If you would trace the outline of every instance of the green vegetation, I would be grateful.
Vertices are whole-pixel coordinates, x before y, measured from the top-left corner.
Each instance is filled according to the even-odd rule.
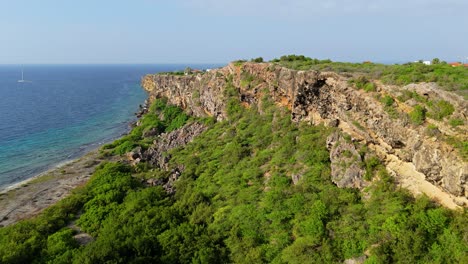
[[[427,99],[423,96],[419,94],[415,91],[405,90],[403,90],[401,95],[396,98],[401,102],[405,102],[411,99],[413,99],[418,102],[421,103],[426,103],[427,101]]]
[[[262,57],[258,57],[258,58],[251,59],[251,62],[261,63],[265,61],[264,60]]]
[[[181,76],[185,75],[185,72],[183,71],[174,71],[170,72],[161,72],[157,74],[166,75],[172,75]]]
[[[448,102],[444,100],[429,100],[425,97],[419,94],[415,91],[404,90],[398,98],[399,101],[404,102],[409,101],[407,100],[413,99],[419,103],[420,103],[428,107],[427,116],[437,120],[441,120],[448,116],[452,115],[455,110],[454,106]]]
[[[442,120],[443,118],[451,115],[455,110],[454,106],[448,102],[443,100],[437,100],[435,101],[428,101],[427,105],[428,107],[428,117],[438,120]]]
[[[243,88],[247,88],[251,86],[252,82],[254,82],[255,78],[255,76],[247,72],[243,72],[241,75],[240,87],[241,86]]]
[[[109,144],[103,146],[103,151],[110,150],[112,154],[122,155],[134,149],[135,147],[140,146],[145,150],[152,142],[152,137],[153,137],[163,132],[170,132],[184,125],[190,118],[179,108],[175,106],[167,105],[167,100],[163,99],[158,99],[149,107],[149,113],[145,114],[140,120],[140,125],[136,127],[127,135]]]
[[[466,161],[468,161],[468,141],[464,141],[456,137],[450,136],[445,136],[444,139],[447,143],[451,145],[456,149],[457,149],[462,156],[462,158]]]
[[[168,172],[143,166],[133,167],[118,163],[107,163],[100,165],[87,185],[33,219],[0,229],[0,263],[302,263],[343,263],[344,259],[360,256],[369,249],[371,256],[366,263],[468,263],[468,239],[467,210],[452,211],[437,206],[425,196],[416,199],[397,187],[376,157],[365,158],[366,179],[373,180],[372,185],[362,193],[354,189],[340,189],[331,182],[329,154],[326,148],[326,138],[334,130],[325,127],[293,123],[287,110],[275,106],[266,92],[260,107],[254,105],[248,109],[241,107],[236,90],[229,78],[225,96],[228,103],[229,120],[211,124],[208,130],[185,147],[172,150]],[[105,148],[114,150],[126,143],[135,145],[145,143],[144,132],[154,128],[169,131],[183,125],[188,119],[181,111],[159,99],[141,121],[143,128],[137,127],[124,139]],[[185,168],[175,184],[176,194],[168,195],[161,186],[144,187],[135,176],[166,179],[179,164]],[[95,238],[90,244],[79,246],[73,237],[75,231],[66,226],[73,221],[83,230]],[[368,151],[363,147],[359,154],[366,155]],[[293,182],[293,174],[299,179]]]
[[[410,119],[413,124],[417,125],[421,125],[425,121],[426,115],[427,110],[422,106],[417,104],[409,114]]]
[[[383,83],[387,84],[406,85],[411,83],[428,82],[434,82],[444,89],[452,91],[464,91],[468,90],[468,69],[465,67],[453,67],[445,63],[441,63],[438,59],[434,59],[435,62],[439,62],[433,65],[426,65],[422,63],[408,63],[401,65],[387,65],[367,62],[363,63],[355,63],[333,62],[329,60],[323,60],[313,59],[308,57],[295,55],[283,56],[279,59],[275,59],[271,61],[289,68],[299,70],[309,70],[332,71],[340,73],[355,73],[364,74],[371,79],[380,79]]]
[[[367,92],[371,92],[376,91],[376,87],[374,83],[370,81],[364,76],[359,76],[358,78],[349,80],[350,85],[351,84],[354,84],[357,89],[362,89]]]
[[[233,62],[234,65],[238,67],[242,66],[245,62],[248,62],[245,60],[237,60]]]
[[[456,118],[451,119],[449,120],[449,124],[453,127],[455,127],[459,126],[464,125],[464,120],[462,119]]]
[[[364,179],[369,181],[372,180],[376,173],[378,172],[379,175],[385,176],[385,168],[377,157],[373,156],[370,157],[365,159],[364,162],[364,166],[366,171],[364,177]]]
[[[382,104],[384,105],[384,109],[391,118],[398,118],[400,115],[395,106],[394,107],[395,101],[391,96],[387,95],[385,95],[379,99]]]
[[[384,104],[385,107],[389,107],[393,106],[394,102],[395,102],[393,98],[390,96],[388,95],[384,95],[386,96],[382,97],[380,101]]]

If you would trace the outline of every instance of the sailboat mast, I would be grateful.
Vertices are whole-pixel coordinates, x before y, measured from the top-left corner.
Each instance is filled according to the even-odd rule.
[[[26,81],[24,79],[24,68],[22,65],[21,76],[22,74],[21,78],[22,79],[17,81],[20,83],[25,83]]]

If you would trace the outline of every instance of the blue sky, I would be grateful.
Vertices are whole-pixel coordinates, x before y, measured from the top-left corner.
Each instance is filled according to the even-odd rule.
[[[445,60],[461,60],[468,57],[468,0],[260,0],[111,0],[0,0],[0,64],[43,63],[223,63],[242,58],[248,59],[260,56],[269,59],[287,54],[302,54],[312,57],[342,61],[368,61],[399,62],[438,57]]]

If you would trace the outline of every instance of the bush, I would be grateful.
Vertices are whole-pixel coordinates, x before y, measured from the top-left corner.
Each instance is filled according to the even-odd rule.
[[[409,100],[409,99],[413,99],[420,103],[426,103],[427,101],[427,99],[419,94],[415,91],[403,90],[402,93],[403,94],[399,96],[398,99],[401,102],[405,102]]]
[[[359,76],[359,77],[355,79],[351,79],[349,82],[349,83],[354,84],[356,88],[361,89],[363,89],[368,83],[369,85],[369,80],[364,76]]]
[[[243,65],[246,61],[247,60],[237,60],[233,62],[234,66],[239,67]]]
[[[377,157],[373,156],[364,160],[365,168],[366,171],[364,177],[365,180],[370,181],[374,176],[374,175],[379,168],[381,169],[383,168],[380,161]]]
[[[365,84],[363,88],[364,90],[364,91],[368,92],[372,92],[376,91],[376,87],[374,83],[368,82],[370,83]]]
[[[118,155],[122,155],[131,151],[137,146],[136,143],[135,143],[131,141],[124,141],[124,142],[117,146],[112,152]]]
[[[421,125],[425,120],[426,114],[426,109],[422,106],[418,105],[417,104],[409,114],[410,119],[413,124],[417,125]]]
[[[448,102],[444,100],[437,100],[435,101],[430,101],[427,103],[428,107],[428,116],[437,120],[441,120],[446,117],[451,115],[455,110],[454,106]]]
[[[389,107],[393,105],[394,104],[394,100],[391,96],[387,95],[385,95],[385,96],[381,98],[381,102],[383,103],[385,107]]]
[[[129,152],[138,146],[145,148],[153,141],[149,137],[148,139],[147,132],[153,131],[153,134],[157,135],[164,132],[170,132],[181,127],[187,123],[189,119],[189,116],[185,114],[183,110],[175,106],[167,104],[167,99],[156,99],[149,108],[149,112],[142,117],[139,122],[139,126],[134,127],[130,133],[130,134],[119,139],[110,144],[103,146],[104,150],[109,149],[113,154],[122,155]]]
[[[261,57],[257,57],[259,58],[251,59],[251,62],[261,63],[264,62],[263,58]]]
[[[376,85],[372,82],[365,76],[358,76],[360,77],[353,79],[351,79],[347,82],[350,84],[354,84],[357,89],[362,89],[367,92],[371,92],[376,91]]]
[[[451,119],[449,120],[449,124],[453,127],[455,127],[459,126],[464,125],[464,120],[462,119],[456,118]]]

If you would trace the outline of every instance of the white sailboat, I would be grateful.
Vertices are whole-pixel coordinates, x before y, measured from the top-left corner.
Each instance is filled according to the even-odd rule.
[[[24,71],[22,67],[21,69],[21,80],[18,80],[18,82],[25,82],[24,77]]]
[[[21,74],[22,72],[21,80],[18,80],[18,83],[22,83],[31,82],[31,81],[24,80],[24,69],[22,66],[22,69]]]

